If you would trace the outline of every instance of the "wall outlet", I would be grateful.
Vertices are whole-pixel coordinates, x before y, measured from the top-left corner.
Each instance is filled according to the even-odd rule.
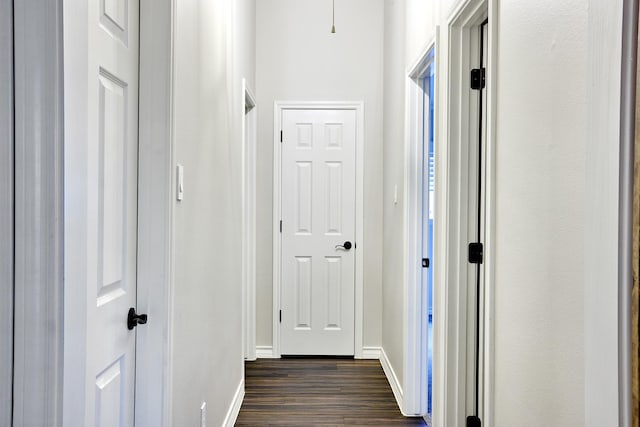
[[[200,409],[200,427],[206,427],[206,402],[202,402]]]

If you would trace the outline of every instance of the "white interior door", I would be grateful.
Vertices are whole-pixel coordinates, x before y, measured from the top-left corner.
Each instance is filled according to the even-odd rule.
[[[129,307],[136,307],[137,211],[138,98],[139,2],[135,0],[96,0],[88,3],[88,125],[88,168],[87,196],[88,208],[87,249],[88,276],[86,317],[87,325],[85,421],[96,426],[133,426],[134,420],[135,352],[136,334],[126,326]]]
[[[354,355],[354,339],[356,192],[356,110],[289,110],[282,111],[281,191],[282,233],[282,261],[280,353],[286,355]]]

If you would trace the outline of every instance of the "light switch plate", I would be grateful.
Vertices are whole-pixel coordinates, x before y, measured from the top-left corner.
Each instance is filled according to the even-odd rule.
[[[178,201],[182,201],[183,200],[184,188],[184,169],[182,165],[181,164],[177,164],[177,196],[176,196]]]

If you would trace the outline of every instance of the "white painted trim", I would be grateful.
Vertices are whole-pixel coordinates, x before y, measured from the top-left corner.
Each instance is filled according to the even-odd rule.
[[[428,41],[420,52],[420,53],[413,62],[407,73],[408,78],[415,81],[426,77],[426,73],[428,68],[435,60],[437,53],[431,54],[432,50],[435,52],[438,37],[439,27],[436,25],[435,33],[428,38]]]
[[[489,426],[494,425],[495,371],[495,284],[496,198],[496,159],[497,121],[498,65],[498,41],[499,25],[498,0],[487,0],[488,19],[489,19],[488,29],[487,88],[487,137],[485,143],[485,236],[484,249],[485,256],[484,273],[484,306],[483,319],[484,327],[482,352],[483,374],[482,401],[483,406],[481,411],[483,425]]]
[[[282,111],[286,109],[316,109],[355,110],[357,119],[356,128],[356,236],[355,240],[357,247],[355,258],[355,311],[354,334],[354,358],[362,358],[363,346],[363,295],[364,253],[366,249],[366,243],[364,239],[364,102],[321,102],[293,101],[289,102],[274,101],[274,127],[273,146],[274,150],[273,187],[273,351],[274,357],[280,357],[280,325],[279,318],[281,287],[281,235],[279,228],[281,213],[280,203],[281,197],[281,150],[280,135]]]
[[[13,200],[14,194],[14,134],[13,123],[14,119],[13,76],[13,1],[2,1],[0,5],[0,140],[4,142],[0,144],[0,213],[0,236],[4,236],[0,241],[0,302],[0,426],[12,426],[13,376],[13,321],[14,309],[13,305],[14,295],[14,241],[13,237],[14,229],[14,205]]]
[[[361,359],[378,360],[380,361],[382,348],[380,347],[363,347],[362,355]]]
[[[14,288],[13,325],[13,425],[62,425],[62,415],[64,322],[64,187],[63,36],[63,5],[61,0],[51,1],[37,0],[29,2],[14,2],[11,18],[18,24],[13,28],[14,80],[14,138],[4,141],[8,146],[14,142],[14,197],[15,214],[13,224],[14,239],[13,280],[6,284]]]
[[[256,359],[256,231],[256,154],[257,150],[256,137],[257,111],[255,97],[247,84],[247,80],[242,78],[242,100],[241,104],[243,109],[240,113],[242,118],[242,193],[242,218],[243,222],[242,237],[242,272],[243,310],[244,358],[251,361]]]
[[[406,416],[403,410],[404,406],[403,401],[403,390],[401,385],[396,374],[393,369],[391,364],[383,347],[380,350],[380,362],[386,377],[388,381],[400,410]]]
[[[272,322],[272,357],[280,358],[280,323],[279,319],[280,301],[281,265],[281,235],[280,231],[281,209],[281,145],[280,141],[281,117],[281,109],[276,101],[274,107],[273,150],[273,213],[272,217],[273,223],[273,247],[272,251],[273,269],[273,277],[272,282],[273,292],[272,305],[273,303]]]
[[[621,105],[620,101],[622,37],[622,0],[589,0],[588,43],[586,71],[587,75],[587,119],[585,159],[585,186],[588,190],[588,197],[584,198],[585,227],[584,232],[584,426],[591,427],[604,425],[621,426],[619,413],[618,348],[618,293],[617,284],[619,276],[619,249],[618,244],[620,177],[620,133]]]
[[[173,212],[176,187],[174,183],[173,94],[173,20],[175,4],[173,0],[140,0],[139,150],[138,215],[145,220],[138,221],[138,268],[137,307],[139,312],[149,313],[150,322],[143,328],[137,328],[135,417],[137,425],[169,426],[171,422],[172,345],[173,279],[173,246],[174,224]]]
[[[427,46],[427,48],[415,62],[406,79],[407,104],[406,108],[405,175],[405,190],[404,215],[405,219],[404,242],[406,254],[404,272],[405,295],[404,344],[404,413],[414,415],[425,415],[427,410],[427,333],[428,329],[427,294],[423,289],[422,280],[423,269],[421,265],[423,231],[422,227],[424,151],[424,137],[423,126],[425,114],[423,101],[425,93],[423,82],[430,65],[435,62],[436,40],[435,36]],[[437,104],[437,94],[434,100]]]
[[[442,220],[436,231],[436,251],[446,257],[433,267],[444,269],[436,275],[436,289],[442,289],[444,294],[437,297],[434,293],[435,304],[443,303],[448,316],[443,320],[434,315],[434,393],[433,422],[437,425],[461,425],[472,408],[468,408],[473,396],[472,361],[469,356],[473,357],[474,334],[468,333],[474,321],[466,315],[475,311],[475,304],[469,308],[468,295],[470,288],[467,273],[469,269],[466,257],[468,239],[468,167],[471,160],[467,145],[473,120],[468,113],[472,94],[462,88],[468,87],[468,72],[471,68],[471,28],[477,28],[488,14],[488,0],[462,0],[455,5],[447,21],[447,41],[445,54],[437,59],[441,62],[439,86],[445,91],[440,95],[443,131],[439,146],[441,153],[437,157],[437,164],[442,165],[444,170],[437,174],[436,191],[445,191],[437,200],[436,215]],[[494,184],[488,183],[485,192],[485,242],[489,238],[489,248],[485,248],[485,265],[483,278],[485,294],[480,296],[482,302],[487,293],[493,295],[486,267],[493,260],[492,233],[493,218],[487,217],[495,212],[486,206],[493,206]],[[492,318],[491,313],[484,310],[481,315],[480,384],[480,402],[479,415],[485,425],[491,425],[483,419],[487,403],[484,399],[484,390],[491,390],[491,380],[486,378],[484,370],[493,360],[488,348],[483,345],[483,323]],[[494,119],[495,92],[488,91],[487,108],[487,123],[492,123]],[[488,126],[485,147],[490,156],[494,156],[494,126]],[[487,161],[485,167],[485,182],[493,178],[496,174],[487,168],[495,168],[495,162]],[[494,49],[489,49],[488,64],[495,66]],[[490,88],[493,81],[489,75],[487,83]],[[489,32],[496,23],[489,21]],[[442,350],[435,347],[444,344]]]
[[[86,192],[86,184],[80,184],[80,191],[65,191],[65,254],[73,253],[80,255],[70,263],[68,257],[65,261],[65,304],[64,319],[65,323],[64,356],[63,420],[64,426],[81,426],[85,424],[85,409],[86,390],[84,390],[86,370],[85,350],[87,345],[86,310],[86,291],[84,285],[88,276],[86,257],[86,238],[81,230],[88,230]],[[64,60],[65,166],[65,182],[86,183],[87,148],[85,142],[87,133],[87,100],[84,95],[88,86],[87,65],[87,38],[79,36],[88,34],[87,22],[88,10],[87,3],[80,0],[68,0],[63,3],[64,37]],[[69,227],[67,221],[73,221],[73,226]],[[70,213],[74,214],[73,220]]]
[[[266,359],[277,358],[274,354],[272,346],[256,346],[256,357],[257,359],[261,359],[266,358]]]
[[[234,395],[233,399],[222,424],[225,427],[232,427],[234,426],[240,412],[243,401],[245,394],[245,382],[243,378],[239,384]]]

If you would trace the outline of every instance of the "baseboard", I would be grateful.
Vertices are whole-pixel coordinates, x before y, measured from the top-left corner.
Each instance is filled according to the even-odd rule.
[[[222,425],[225,427],[233,427],[237,419],[241,408],[245,393],[245,383],[243,378],[240,383],[237,389],[230,407],[224,420]]]
[[[381,347],[363,347],[362,352],[362,359],[370,359],[379,360],[381,356]]]
[[[273,351],[273,347],[271,346],[256,346],[256,357],[257,359],[264,358],[274,358]]]
[[[400,410],[404,416],[403,405],[403,391],[397,376],[396,375],[383,348],[380,348],[380,362],[382,366],[384,372],[390,385],[397,402],[398,406]]]

